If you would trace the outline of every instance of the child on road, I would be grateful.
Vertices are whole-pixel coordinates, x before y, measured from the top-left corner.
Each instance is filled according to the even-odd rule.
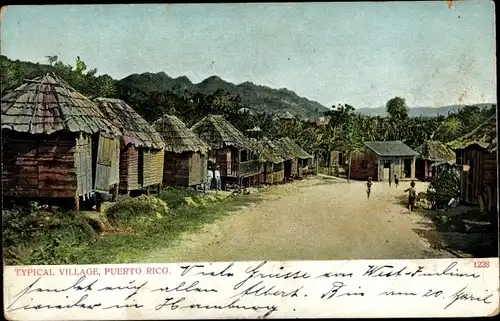
[[[416,194],[415,183],[413,180],[410,184],[410,188],[406,189],[405,192],[409,192],[409,206],[408,204],[409,211],[410,213],[414,209],[416,198]]]
[[[368,180],[366,184],[367,186],[367,198],[369,199],[371,191],[372,183],[373,185],[372,180],[372,178],[370,177],[368,177]]]

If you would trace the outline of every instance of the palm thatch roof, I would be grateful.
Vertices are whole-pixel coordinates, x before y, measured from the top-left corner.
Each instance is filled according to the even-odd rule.
[[[467,148],[472,145],[477,145],[489,152],[496,152],[497,148],[497,132],[496,115],[493,115],[481,125],[471,132],[453,141],[448,143],[447,145],[454,150]]]
[[[6,129],[33,134],[50,134],[60,131],[91,134],[101,132],[112,134],[117,136],[121,133],[106,117],[92,101],[77,91],[53,73],[49,73],[43,76],[28,80],[22,85],[3,96],[1,102],[2,129]]]
[[[280,138],[278,141],[277,140],[275,145],[277,146],[280,153],[282,157],[286,160],[292,159],[295,158],[308,159],[313,157],[305,151],[291,139],[287,137],[284,138]]]
[[[175,116],[169,115],[164,115],[154,122],[153,126],[162,136],[166,144],[165,150],[169,152],[179,153],[188,152],[200,152],[205,155],[209,149],[209,146],[201,139],[179,119]]]
[[[253,147],[253,150],[255,150],[259,157],[259,161],[264,162],[270,162],[276,164],[281,163],[285,160],[280,156],[275,146],[270,141],[266,140],[259,141],[255,139],[250,139],[251,143]]]
[[[137,147],[145,147],[155,149],[160,149],[164,148],[165,144],[160,134],[143,118],[130,106],[122,100],[111,98],[95,98],[94,102],[100,109],[113,123],[117,127],[123,132],[122,140],[124,145],[133,145]]]
[[[441,162],[445,162],[455,160],[456,156],[453,150],[448,147],[443,143],[439,141],[434,141],[430,140],[426,141],[416,149],[422,159],[432,161]]]
[[[252,150],[252,146],[250,140],[237,129],[221,116],[217,115],[209,115],[204,118],[194,125],[191,129],[193,131],[213,149],[218,149],[228,147],[235,147],[239,149],[245,149]]]

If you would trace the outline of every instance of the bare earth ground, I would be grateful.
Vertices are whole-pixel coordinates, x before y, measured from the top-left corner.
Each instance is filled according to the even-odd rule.
[[[415,213],[411,214],[396,200],[408,186],[410,182],[401,182],[399,188],[389,187],[388,183],[376,182],[372,188],[372,195],[368,201],[364,182],[356,181],[349,183],[342,179],[329,179],[316,177],[293,183],[269,188],[261,192],[262,201],[232,213],[226,218],[205,226],[200,232],[183,234],[177,245],[150,253],[140,262],[221,261],[265,260],[332,260],[365,259],[408,259],[452,257],[449,253],[432,250],[427,243],[411,229],[417,227],[420,216]],[[425,191],[427,185],[417,182],[417,192]]]

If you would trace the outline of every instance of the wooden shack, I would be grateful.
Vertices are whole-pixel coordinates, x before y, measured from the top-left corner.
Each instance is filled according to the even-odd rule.
[[[284,179],[284,169],[283,164],[284,160],[279,154],[275,147],[269,139],[263,138],[261,141],[254,139],[251,140],[253,146],[259,156],[259,159],[261,163],[261,172],[259,182],[263,184],[270,184],[281,183]]]
[[[165,115],[154,122],[153,126],[162,136],[166,144],[165,151],[165,158],[163,176],[163,184],[167,185],[192,186],[200,185],[204,183],[207,172],[207,162],[209,146],[203,141],[176,116]]]
[[[456,165],[460,168],[461,194],[461,200],[469,204],[481,205],[486,209],[492,212],[496,211],[497,197],[497,130],[496,117],[495,114],[473,131],[462,137],[449,143],[448,146],[454,150],[456,155]]]
[[[27,81],[22,85],[3,96],[1,104],[2,116],[2,142],[3,164],[2,179],[4,196],[26,198],[74,198],[78,210],[82,201],[86,201],[96,192],[110,192],[118,183],[118,157],[117,151],[119,131],[96,106],[92,101],[78,92],[53,73]]]
[[[427,140],[415,150],[420,154],[416,161],[416,178],[422,180],[426,180],[434,176],[438,173],[439,169],[443,168],[443,166],[449,165],[455,161],[455,154],[453,150],[441,142],[437,141]]]
[[[260,173],[260,164],[257,153],[253,150],[252,145],[248,138],[244,135],[221,116],[217,115],[209,115],[194,125],[191,129],[204,141],[208,144],[211,149],[209,152],[209,161],[220,166],[221,178],[223,186],[227,183],[236,183],[242,186],[251,186],[258,182],[258,176]]]
[[[279,139],[276,144],[281,155],[285,161],[284,164],[284,174],[285,178],[302,178],[305,170],[309,168],[313,156],[310,155],[291,139],[289,137],[285,137]]]
[[[120,181],[119,187],[120,193],[129,193],[133,191],[145,189],[147,192],[152,186],[160,190],[163,179],[164,155],[164,150],[165,144],[161,135],[129,105],[122,100],[111,98],[97,98],[93,100],[100,109],[122,132],[120,148],[120,167],[119,169]]]
[[[415,162],[416,158],[419,154],[401,141],[369,141],[365,143],[365,148],[362,152],[352,155],[351,160],[351,178],[366,180],[369,176],[375,181],[386,181],[393,178],[396,174],[400,179],[409,178],[415,178]]]

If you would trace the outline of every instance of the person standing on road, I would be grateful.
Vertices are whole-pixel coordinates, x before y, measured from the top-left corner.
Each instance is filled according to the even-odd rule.
[[[416,194],[415,183],[413,180],[410,184],[410,188],[406,189],[405,192],[409,192],[409,206],[408,204],[409,211],[410,213],[414,209],[416,198]]]
[[[207,171],[207,174],[205,184],[205,191],[210,190],[212,182],[214,178],[214,174],[211,168],[209,167]]]
[[[371,192],[371,188],[373,184],[372,182],[372,178],[370,177],[368,177],[368,180],[366,184],[367,186],[367,198],[369,199]]]
[[[215,171],[214,170],[214,175],[216,182],[216,187],[218,191],[221,190],[221,181],[220,168],[217,164]]]
[[[394,174],[394,178],[395,186],[398,187],[399,183],[399,179],[396,174],[395,176]]]

